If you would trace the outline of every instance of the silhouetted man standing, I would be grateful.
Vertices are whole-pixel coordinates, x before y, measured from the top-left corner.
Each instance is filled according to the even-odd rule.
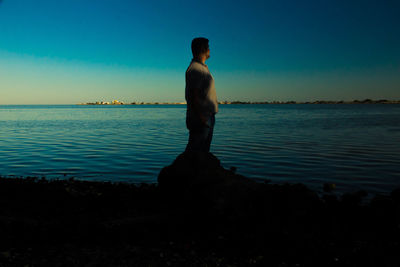
[[[218,105],[213,76],[211,74],[205,62],[210,57],[209,40],[205,38],[194,38],[191,45],[193,58],[186,72],[186,81],[185,96],[187,103],[187,109],[186,124],[189,131],[189,140],[185,151],[196,151],[209,152],[212,138],[215,121],[215,115],[218,111]]]

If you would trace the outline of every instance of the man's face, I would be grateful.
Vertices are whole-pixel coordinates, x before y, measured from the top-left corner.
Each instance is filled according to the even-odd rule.
[[[208,46],[206,54],[206,59],[210,58],[210,50]]]

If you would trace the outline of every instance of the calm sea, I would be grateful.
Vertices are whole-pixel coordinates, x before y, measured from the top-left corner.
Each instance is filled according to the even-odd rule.
[[[400,186],[400,105],[328,105],[221,105],[216,118],[215,133],[211,149],[225,167],[237,166],[237,172],[257,180],[270,179],[273,183],[302,182],[319,191],[324,183],[336,183],[339,192],[351,192],[362,189],[375,193],[386,193]],[[0,176],[45,176],[49,178],[76,178],[90,180],[156,183],[158,174],[162,167],[168,165],[185,149],[188,135],[185,125],[185,106],[87,106],[70,105],[66,106],[0,106]]]

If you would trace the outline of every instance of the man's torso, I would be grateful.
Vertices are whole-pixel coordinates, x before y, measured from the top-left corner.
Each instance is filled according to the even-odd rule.
[[[188,108],[187,116],[189,117],[196,116],[192,110],[193,106],[194,90],[197,90],[199,112],[204,116],[208,117],[218,112],[218,105],[214,81],[213,77],[210,72],[207,66],[197,61],[193,60],[189,66],[186,72],[186,81],[185,96],[187,103],[187,110]]]

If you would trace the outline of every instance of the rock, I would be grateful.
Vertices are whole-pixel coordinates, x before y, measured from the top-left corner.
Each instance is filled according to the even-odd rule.
[[[158,177],[158,181],[159,187],[166,191],[179,191],[180,189],[187,188],[189,185],[197,180],[199,175],[204,173],[204,171],[216,171],[222,168],[219,160],[215,156],[210,153],[194,152],[184,152],[177,157],[173,163],[173,164],[162,169]]]
[[[251,205],[252,199],[256,190],[256,182],[245,177],[234,173],[234,171],[227,170],[222,167],[219,160],[212,153],[196,152],[184,152],[178,156],[172,164],[162,169],[158,177],[159,186],[164,196],[168,200],[187,204],[199,208],[213,209],[221,213],[242,213],[246,210],[246,206]]]
[[[332,192],[335,188],[336,190],[336,184],[330,183],[324,183],[323,186],[323,191],[327,193],[328,193]]]

